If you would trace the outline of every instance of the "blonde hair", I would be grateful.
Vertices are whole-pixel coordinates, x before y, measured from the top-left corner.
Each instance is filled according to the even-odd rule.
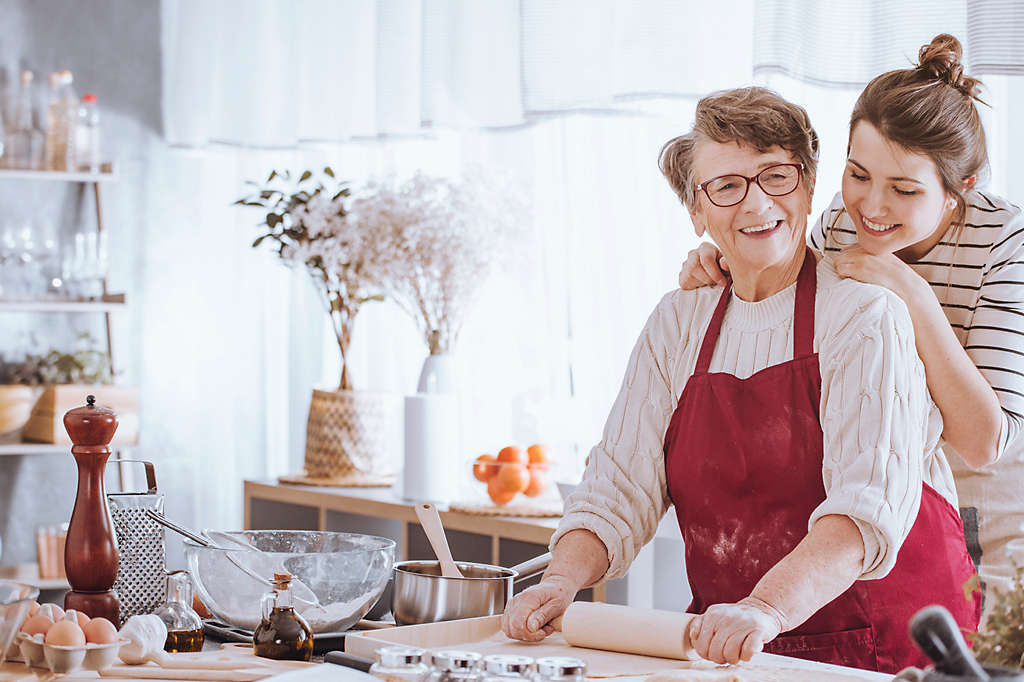
[[[746,87],[713,93],[701,99],[697,106],[694,126],[690,132],[668,141],[661,149],[658,162],[660,169],[683,204],[693,209],[696,201],[696,181],[693,164],[696,147],[701,141],[709,140],[721,143],[733,142],[752,147],[763,153],[776,146],[793,154],[803,166],[803,180],[811,188],[815,180],[819,149],[819,140],[805,109],[786,100],[773,91],[762,87]]]

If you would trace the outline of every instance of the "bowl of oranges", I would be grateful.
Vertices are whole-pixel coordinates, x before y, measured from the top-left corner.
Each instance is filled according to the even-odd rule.
[[[488,496],[495,505],[502,506],[511,502],[520,494],[530,498],[540,497],[550,486],[550,463],[547,445],[534,444],[524,450],[517,446],[508,446],[501,449],[496,456],[489,454],[482,454],[475,459],[472,466],[473,475],[476,480],[486,484]]]

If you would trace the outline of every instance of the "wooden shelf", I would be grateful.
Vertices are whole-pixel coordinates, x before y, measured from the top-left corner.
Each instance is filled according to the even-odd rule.
[[[0,180],[60,181],[65,182],[83,182],[87,183],[100,182],[113,182],[118,180],[118,175],[112,161],[101,164],[101,172],[95,173],[84,171],[58,171],[23,169],[0,169]]]
[[[0,566],[0,578],[13,580],[37,587],[41,590],[67,590],[71,588],[67,580],[63,578],[49,579],[43,579],[39,577],[38,570],[38,566],[35,562],[34,563]]]
[[[110,294],[99,300],[39,300],[21,301],[0,299],[0,312],[66,312],[75,313],[98,312],[110,312],[126,307],[126,299],[125,294]]]
[[[10,443],[6,444],[0,444],[0,456],[7,455],[33,455],[62,454],[69,453],[72,446],[68,445],[37,443]]]

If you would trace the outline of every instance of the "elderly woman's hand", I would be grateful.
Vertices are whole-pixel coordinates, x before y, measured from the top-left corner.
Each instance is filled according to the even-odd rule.
[[[533,642],[540,641],[556,630],[549,622],[564,613],[574,598],[577,590],[568,580],[560,576],[552,576],[531,587],[514,597],[506,606],[502,620],[502,631],[510,638]]]
[[[701,657],[719,663],[735,664],[741,661],[749,661],[753,655],[761,651],[764,644],[775,638],[783,630],[783,619],[780,613],[770,605],[759,599],[748,597],[735,604],[715,604],[691,621],[689,631],[693,647]]]
[[[726,280],[725,274],[728,270],[728,265],[715,246],[707,242],[702,242],[696,249],[689,252],[679,274],[679,285],[684,290],[690,290],[711,285],[724,285]]]

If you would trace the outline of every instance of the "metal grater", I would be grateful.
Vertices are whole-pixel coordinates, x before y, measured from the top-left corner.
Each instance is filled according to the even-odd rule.
[[[120,615],[122,623],[133,615],[154,613],[166,600],[165,534],[162,527],[146,515],[147,509],[162,513],[164,509],[164,495],[157,492],[154,468],[152,462],[120,459],[111,462],[135,462],[144,464],[146,472],[147,491],[132,493],[121,492],[108,494],[108,502],[117,538],[119,557],[118,573],[114,588],[120,603]]]

